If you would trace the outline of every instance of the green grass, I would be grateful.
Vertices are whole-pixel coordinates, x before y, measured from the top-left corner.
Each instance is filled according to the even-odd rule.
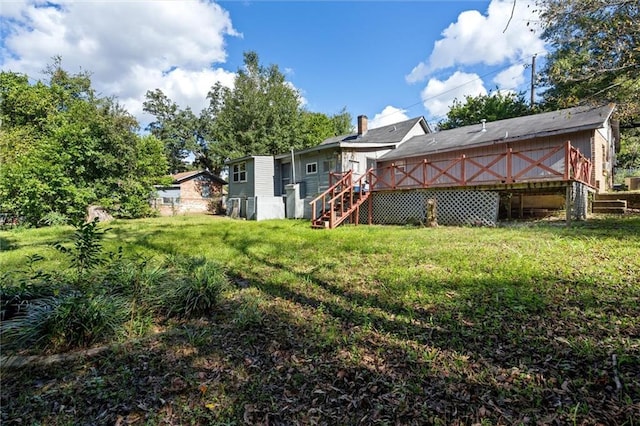
[[[157,259],[178,255],[202,257],[223,265],[236,286],[212,314],[196,320],[160,322],[156,336],[119,345],[93,358],[71,360],[59,365],[2,370],[2,424],[75,424],[127,422],[141,424],[313,424],[528,424],[558,422],[562,424],[637,424],[640,413],[640,217],[594,219],[568,227],[550,222],[494,228],[447,227],[433,228],[378,226],[346,226],[330,231],[310,229],[308,221],[234,221],[207,215],[111,222],[103,243],[109,252],[122,246],[125,254]],[[3,271],[25,269],[27,255],[42,254],[42,269],[66,268],[65,259],[49,245],[72,235],[70,226],[0,232],[0,264]]]

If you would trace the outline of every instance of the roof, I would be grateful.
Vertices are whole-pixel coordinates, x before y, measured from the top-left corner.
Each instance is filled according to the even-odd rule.
[[[338,136],[324,140],[320,145],[332,144],[338,142],[348,142],[362,144],[396,144],[401,142],[406,135],[418,122],[422,121],[426,133],[430,131],[423,117],[419,116],[411,119],[396,123],[376,128],[370,129],[362,135],[352,134]]]
[[[400,122],[376,128],[370,129],[362,135],[355,133],[337,136],[326,139],[318,145],[295,152],[300,154],[332,148],[353,148],[372,149],[393,148],[398,145],[415,126],[419,122],[427,134],[431,131],[424,117],[420,116]],[[277,155],[276,158],[283,158],[291,154],[290,153]]]
[[[246,155],[246,156],[234,158],[229,158],[225,160],[225,164],[232,164],[240,162],[245,162],[248,160],[253,160],[263,158],[273,158],[273,156],[269,155]]]
[[[192,179],[200,175],[205,175],[223,185],[227,184],[227,182],[210,172],[206,170],[196,170],[194,171],[188,171],[175,174],[171,175],[175,183],[181,183],[188,180]]]
[[[513,142],[535,138],[595,129],[602,127],[609,119],[615,108],[614,103],[597,107],[589,106],[583,106],[491,122],[487,122],[483,132],[481,124],[473,125],[416,136],[407,141],[394,150],[381,157],[379,161],[384,161],[457,150],[464,148],[480,147],[497,143]]]

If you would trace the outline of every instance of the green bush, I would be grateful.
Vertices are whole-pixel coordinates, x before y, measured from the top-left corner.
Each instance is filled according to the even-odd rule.
[[[42,298],[29,303],[24,313],[8,321],[3,322],[0,328],[3,343],[13,347],[22,347],[33,346],[39,348],[58,350],[87,347],[102,342],[112,340],[124,334],[125,330],[124,326],[130,315],[130,307],[126,299],[103,295],[89,296],[79,293],[71,293],[63,296]]]
[[[156,286],[153,292],[151,304],[155,307],[156,311],[168,316],[179,317],[192,317],[206,315],[218,304],[223,293],[229,286],[228,278],[222,265],[199,258],[174,258],[169,258],[165,267],[169,275]]]
[[[24,311],[30,302],[37,299],[54,295],[56,290],[52,284],[59,281],[54,274],[44,271],[36,267],[36,264],[44,258],[36,254],[27,257],[28,261],[26,270],[9,272],[0,275],[0,321],[8,320]]]
[[[66,225],[69,221],[69,217],[62,213],[51,211],[46,214],[40,219],[39,223],[44,224],[48,226],[53,226]]]
[[[73,243],[72,247],[63,246],[59,241],[53,245],[60,252],[68,256],[72,265],[76,270],[79,276],[92,269],[104,263],[106,260],[102,251],[102,240],[105,233],[111,228],[101,229],[98,228],[98,218],[95,218],[93,221],[74,225],[75,229],[72,237]]]

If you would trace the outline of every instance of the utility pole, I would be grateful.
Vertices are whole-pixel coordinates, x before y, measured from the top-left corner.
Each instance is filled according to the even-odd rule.
[[[532,57],[531,74],[531,87],[530,108],[532,108],[533,109],[535,101],[535,92],[536,74],[535,67],[536,55],[535,53]]]

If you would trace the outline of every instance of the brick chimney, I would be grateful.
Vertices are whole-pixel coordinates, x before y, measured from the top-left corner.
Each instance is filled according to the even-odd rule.
[[[358,135],[361,136],[367,133],[368,127],[368,117],[365,115],[361,115],[357,117],[358,129]]]

